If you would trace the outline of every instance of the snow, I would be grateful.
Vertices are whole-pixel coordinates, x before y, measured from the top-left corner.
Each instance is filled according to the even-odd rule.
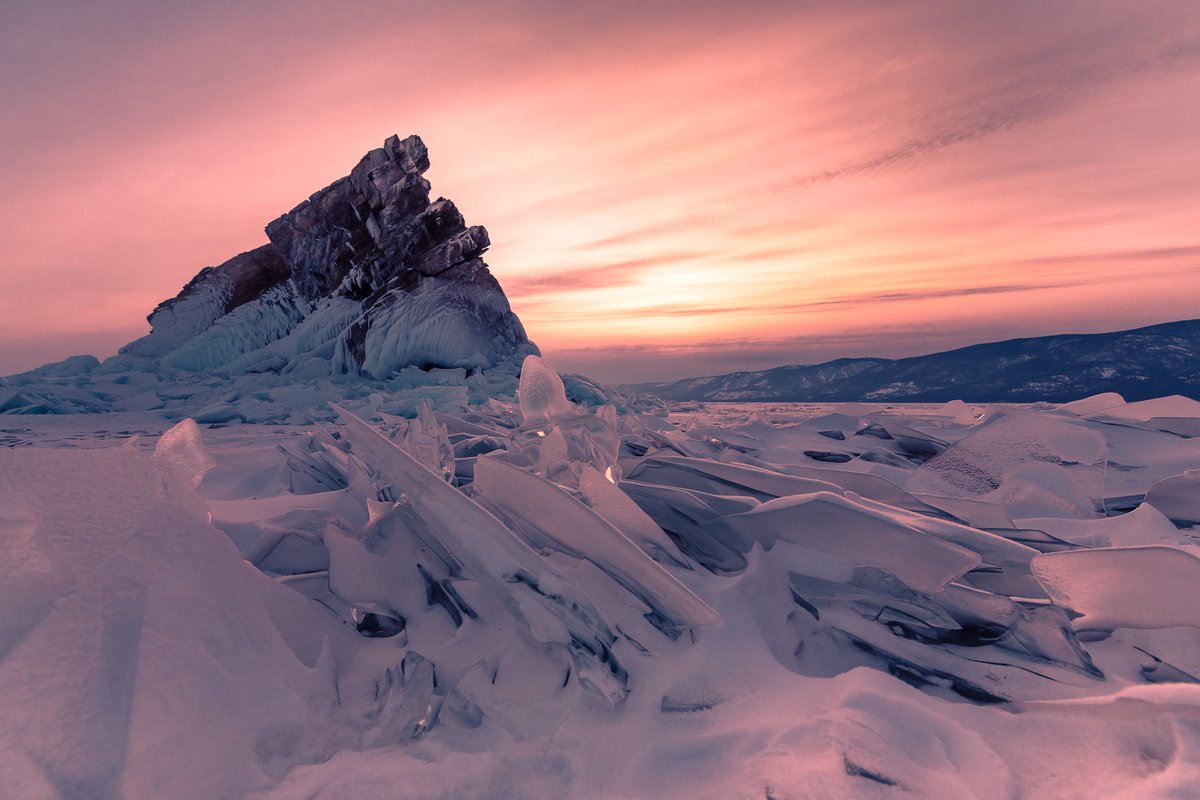
[[[3,601],[5,629],[0,658],[0,765],[21,771],[48,796],[225,797],[270,784],[283,775],[278,768],[296,757],[319,758],[326,752],[328,728],[318,723],[332,712],[333,663],[331,641],[348,636],[327,611],[274,582],[242,561],[231,542],[207,523],[203,504],[190,487],[193,476],[133,447],[89,450],[9,449],[0,452],[0,494],[5,512]]]
[[[264,346],[232,356],[238,377],[160,367],[135,354],[96,364],[81,358],[9,379],[0,396],[9,411],[58,408],[73,414],[0,417],[0,771],[9,795],[21,797],[531,797],[775,798],[1189,796],[1200,777],[1200,552],[1196,540],[1200,438],[1189,434],[1190,406],[1172,398],[1135,408],[1108,396],[1060,406],[712,404],[669,415],[580,378],[562,377],[537,356],[474,370],[415,368],[381,378],[338,374],[328,360],[355,307],[326,301]],[[378,357],[452,341],[451,328],[378,344]],[[198,359],[227,359],[230,318],[210,327]]]
[[[1140,421],[1149,421],[1156,418],[1200,418],[1200,401],[1178,395],[1125,404],[1104,409],[1102,413],[1106,416],[1118,419]]]

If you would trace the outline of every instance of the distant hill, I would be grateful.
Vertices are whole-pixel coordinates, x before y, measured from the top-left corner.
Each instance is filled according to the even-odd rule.
[[[1118,392],[1131,402],[1175,393],[1200,400],[1200,320],[1189,320],[1103,334],[1071,334],[1008,340],[897,360],[872,358],[840,359],[817,365],[800,365],[659,383],[638,384],[627,388],[674,401],[758,401],[829,402],[856,401],[939,402],[958,399],[970,402],[1064,402],[1103,392]]]

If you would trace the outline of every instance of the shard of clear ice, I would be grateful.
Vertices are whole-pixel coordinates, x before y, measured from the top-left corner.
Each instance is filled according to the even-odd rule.
[[[524,428],[528,430],[541,430],[551,427],[555,421],[578,416],[582,410],[567,399],[564,384],[557,372],[538,356],[528,355],[522,364],[518,395]]]

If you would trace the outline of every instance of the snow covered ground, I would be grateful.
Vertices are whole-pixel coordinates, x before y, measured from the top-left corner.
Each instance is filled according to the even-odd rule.
[[[3,795],[22,798],[422,798],[1195,797],[1200,789],[1200,403],[1179,397],[1129,404],[1110,394],[1057,406],[711,404],[652,414],[579,381],[566,382],[534,356],[521,370],[519,400],[481,399],[431,377],[415,393],[343,392],[346,408],[322,405],[339,387],[250,386],[227,398],[246,414],[220,417],[221,392],[204,384],[193,415],[157,388],[151,408],[114,413],[0,416],[0,774]],[[262,407],[273,424],[241,424]],[[112,391],[144,392],[116,375]]]

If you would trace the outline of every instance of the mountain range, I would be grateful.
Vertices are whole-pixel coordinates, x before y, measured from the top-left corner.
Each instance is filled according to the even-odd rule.
[[[1007,340],[895,360],[876,358],[845,358],[814,365],[799,365],[666,382],[637,384],[623,388],[673,401],[876,402],[940,402],[959,399],[969,402],[1064,402],[1103,392],[1119,392],[1128,402],[1176,394],[1200,399],[1200,320],[1187,320],[1110,333],[1058,335]]]

